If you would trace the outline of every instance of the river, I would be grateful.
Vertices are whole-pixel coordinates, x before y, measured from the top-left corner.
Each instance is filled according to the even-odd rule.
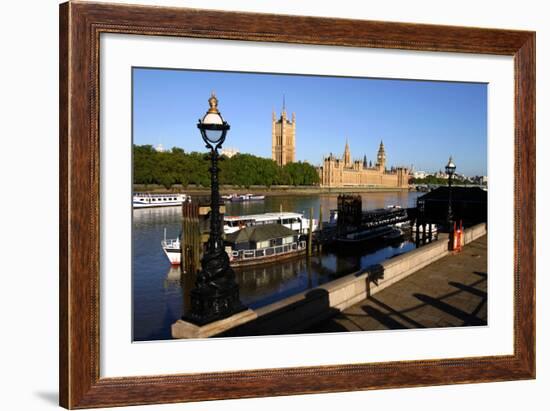
[[[193,285],[193,280],[188,277],[180,280],[180,269],[171,267],[160,245],[166,228],[167,238],[175,238],[181,232],[181,207],[166,207],[164,208],[138,209],[133,211],[133,276],[132,280],[133,294],[133,340],[141,341],[170,339],[170,325],[181,317],[189,302],[187,296]],[[328,252],[308,258],[302,257],[265,266],[236,270],[236,279],[240,286],[241,302],[252,308],[257,308],[319,285],[413,249],[415,244],[407,241],[391,246],[367,250],[360,254],[350,255],[339,255]],[[309,213],[309,209],[313,207],[315,219],[319,217],[319,206],[323,208],[323,220],[328,220],[329,210],[337,208],[337,194],[287,195],[268,196],[264,201],[245,203],[227,203],[226,215],[241,215],[283,210]],[[363,209],[372,209],[395,205],[414,208],[419,192],[375,192],[371,193],[361,193]]]

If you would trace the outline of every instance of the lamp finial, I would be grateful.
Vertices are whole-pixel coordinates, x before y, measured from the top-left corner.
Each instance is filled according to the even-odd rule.
[[[208,113],[220,114],[219,113],[219,111],[217,107],[218,105],[218,100],[216,96],[214,91],[211,92],[211,96],[208,100],[210,107],[208,111]]]

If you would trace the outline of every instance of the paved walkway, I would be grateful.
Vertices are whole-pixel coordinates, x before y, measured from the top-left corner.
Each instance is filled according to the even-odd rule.
[[[390,329],[422,328],[487,325],[487,237],[483,236],[465,247],[461,253],[444,257],[393,285],[343,311],[334,317],[305,332],[333,332]]]

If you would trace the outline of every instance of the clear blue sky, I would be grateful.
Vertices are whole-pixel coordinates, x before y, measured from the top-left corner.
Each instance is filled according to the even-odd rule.
[[[224,147],[234,147],[241,151],[264,157],[271,157],[271,119],[273,110],[280,114],[284,94],[288,116],[295,111],[297,120],[296,159],[319,165],[323,156],[331,152],[338,156],[342,155],[347,137],[353,158],[362,159],[364,154],[374,162],[380,140],[384,141],[389,166],[396,165],[414,166],[415,170],[434,171],[443,169],[451,153],[457,165],[457,172],[469,175],[487,175],[487,84],[333,77],[239,73],[133,68],[133,108],[134,144],[162,144],[165,148],[180,147],[187,151],[206,151],[196,125],[207,109],[210,92],[215,89],[222,115],[231,126]]]

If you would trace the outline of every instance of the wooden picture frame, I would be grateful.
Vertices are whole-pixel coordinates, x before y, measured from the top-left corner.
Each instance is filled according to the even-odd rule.
[[[337,19],[212,11],[194,9],[68,2],[60,5],[60,328],[60,405],[69,408],[82,408],[330,392],[527,379],[535,378],[535,32]],[[100,378],[99,361],[99,231],[99,50],[101,33],[113,33],[273,42],[446,52],[476,53],[514,56],[515,83],[514,280],[514,355],[452,359],[407,361],[312,367],[305,367],[118,378]]]

